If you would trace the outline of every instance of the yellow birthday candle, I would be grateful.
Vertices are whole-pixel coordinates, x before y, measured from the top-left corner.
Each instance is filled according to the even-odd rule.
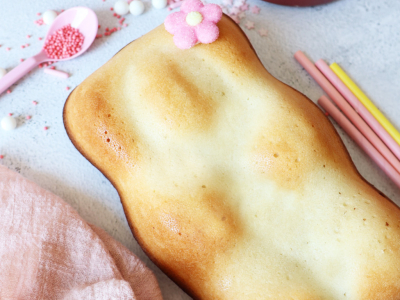
[[[343,82],[360,101],[377,120],[393,138],[400,146],[400,134],[394,126],[387,119],[372,102],[360,89],[350,78],[337,63],[333,63],[329,66],[332,70]]]

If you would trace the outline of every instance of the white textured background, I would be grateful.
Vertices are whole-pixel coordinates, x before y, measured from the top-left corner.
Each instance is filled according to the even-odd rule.
[[[89,222],[101,227],[144,260],[157,276],[165,299],[191,299],[148,260],[131,235],[116,191],[103,175],[78,153],[69,140],[64,129],[62,119],[62,109],[69,92],[65,89],[67,85],[72,89],[113,56],[123,46],[162,23],[169,11],[152,9],[150,2],[146,2],[146,12],[139,17],[125,16],[128,27],[106,38],[96,39],[89,51],[77,59],[55,64],[58,69],[69,72],[73,75],[66,80],[44,74],[42,69],[36,69],[12,87],[12,93],[0,95],[0,118],[12,112],[18,119],[18,128],[10,132],[0,131],[0,152],[4,157],[0,162],[30,179],[61,197],[70,204]],[[344,68],[396,127],[400,128],[400,0],[341,0],[324,6],[309,8],[289,8],[253,0],[248,0],[249,6],[258,5],[261,9],[259,16],[248,12],[242,22],[242,26],[267,69],[277,78],[299,90],[315,102],[323,92],[292,57],[297,50],[302,50],[314,61],[322,58],[329,62],[335,61]],[[47,26],[36,26],[33,21],[40,18],[35,14],[50,9],[59,10],[79,6],[88,6],[96,12],[101,28],[119,26],[109,9],[115,3],[111,0],[45,0],[39,1],[17,0],[0,0],[0,66],[9,70],[18,64],[20,58],[26,58],[39,52],[42,43],[37,38],[45,36]],[[342,131],[338,129],[358,169],[363,176],[395,202],[400,205],[400,191]],[[256,29],[264,28],[268,30],[268,37],[262,37],[254,30],[249,30],[244,27],[245,20],[254,21]],[[31,45],[23,50],[19,47],[27,42]],[[32,120],[25,120],[26,115],[32,115]],[[50,126],[48,131],[43,130],[43,126]],[[32,101],[37,101],[39,105],[32,105]],[[10,47],[12,51],[6,51],[6,47]]]

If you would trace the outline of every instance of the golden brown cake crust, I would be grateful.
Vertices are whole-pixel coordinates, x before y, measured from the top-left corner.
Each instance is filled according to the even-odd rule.
[[[331,124],[314,103],[296,91],[275,79],[265,70],[243,32],[225,15],[218,24],[220,31],[220,39],[209,45],[197,45],[191,49],[182,51],[173,44],[171,35],[161,26],[128,45],[88,78],[71,93],[64,107],[64,124],[70,139],[78,150],[113,183],[118,192],[134,236],[152,261],[195,299],[400,299],[400,229],[398,208],[370,185],[358,174],[342,142]]]

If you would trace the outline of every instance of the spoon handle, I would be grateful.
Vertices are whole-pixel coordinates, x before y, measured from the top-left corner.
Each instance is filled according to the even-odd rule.
[[[0,80],[0,95],[5,91],[13,84],[26,74],[31,70],[42,62],[48,59],[45,53],[44,52],[40,52],[40,53],[34,56],[27,59],[9,72],[3,77]]]

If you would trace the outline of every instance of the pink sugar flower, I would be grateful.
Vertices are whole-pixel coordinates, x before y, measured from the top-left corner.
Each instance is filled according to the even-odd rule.
[[[164,23],[166,30],[170,33],[174,35],[173,39],[176,46],[181,49],[188,49],[192,47],[198,42],[206,44],[214,42],[219,37],[219,30],[216,23],[218,23],[222,16],[222,11],[221,7],[215,4],[209,4],[205,5],[199,0],[186,0],[181,6],[181,11],[168,15]]]

